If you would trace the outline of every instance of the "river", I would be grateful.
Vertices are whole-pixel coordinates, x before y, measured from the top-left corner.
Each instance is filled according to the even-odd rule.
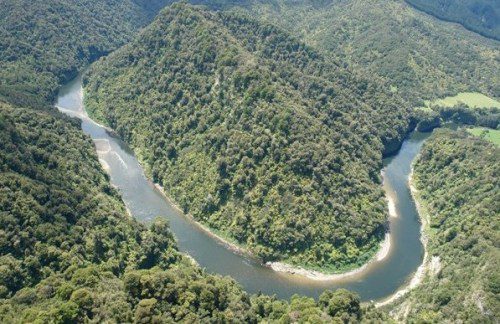
[[[100,161],[109,174],[113,185],[117,187],[132,216],[141,221],[147,222],[158,216],[165,217],[169,220],[170,226],[177,239],[179,249],[190,255],[209,272],[230,276],[240,283],[247,292],[254,293],[260,292],[286,299],[295,294],[317,297],[326,289],[344,288],[357,292],[363,301],[378,300],[388,297],[407,283],[423,260],[424,251],[420,238],[420,220],[408,186],[408,177],[411,171],[411,164],[428,134],[415,133],[403,143],[401,150],[394,156],[384,160],[384,188],[394,202],[393,211],[397,217],[390,217],[390,233],[391,247],[386,257],[382,260],[372,262],[356,275],[333,281],[315,281],[301,276],[276,272],[262,265],[256,260],[235,253],[209,235],[175,208],[165,198],[146,177],[140,164],[126,144],[89,119],[83,109],[81,77],[78,77],[61,88],[56,105],[58,109],[67,114],[82,119],[82,130],[94,140]]]

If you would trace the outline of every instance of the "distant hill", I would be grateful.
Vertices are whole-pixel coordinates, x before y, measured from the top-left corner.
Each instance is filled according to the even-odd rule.
[[[441,19],[459,23],[466,28],[476,32],[484,36],[500,40],[500,2],[496,0],[409,0],[405,0],[409,3],[417,8]]]
[[[127,42],[137,30],[151,19],[166,1],[158,0],[152,2],[127,0],[123,1],[114,0],[110,1],[86,0],[81,1],[61,0],[34,1],[26,0],[3,0],[1,4],[0,17],[0,100],[22,105],[39,106],[49,103],[53,100],[59,84],[75,76],[77,71],[96,58],[113,50]]]
[[[460,92],[479,92],[498,99],[500,95],[500,64],[500,42],[490,39],[486,39],[466,30],[461,26],[430,17],[401,0],[351,0],[347,1],[335,0],[276,0],[268,1],[248,0],[252,4],[240,7],[245,11],[257,17],[279,25],[342,64],[362,75],[372,77],[380,75],[387,87],[411,101],[413,105],[421,106],[424,99],[434,99],[456,94]],[[226,7],[232,10],[237,10],[233,7]]]
[[[189,6],[177,4],[165,10],[132,42],[93,65],[86,79],[86,106],[90,113],[116,130],[135,150],[155,180],[161,184],[186,213],[190,213],[198,220],[244,244],[265,260],[285,259],[293,263],[334,270],[363,263],[374,253],[384,232],[387,212],[380,183],[381,155],[384,150],[395,150],[408,129],[408,108],[400,98],[370,81],[359,79],[343,68],[329,62],[320,54],[280,29],[239,14],[214,13]]]

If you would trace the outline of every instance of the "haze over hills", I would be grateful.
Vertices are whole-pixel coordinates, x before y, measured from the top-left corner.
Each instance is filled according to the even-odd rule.
[[[185,5],[175,5],[165,11],[132,42],[94,65],[86,78],[86,106],[91,115],[110,126],[136,150],[155,181],[161,184],[185,212],[243,244],[265,260],[284,259],[294,263],[337,269],[365,262],[375,251],[384,232],[386,209],[379,183],[383,142],[399,142],[408,129],[408,109],[398,97],[366,80],[358,79],[347,71],[326,61],[323,56],[272,25],[262,24],[244,15],[213,13]]]
[[[322,51],[362,75],[379,76],[383,78],[387,88],[391,88],[418,107],[423,99],[433,99],[455,94],[465,91],[477,91],[495,97],[500,97],[500,64],[500,42],[483,38],[457,25],[441,21],[417,10],[402,1],[377,0],[373,1],[356,0],[348,1],[298,1],[276,0],[271,2],[251,1],[239,9],[283,27],[310,45]]]
[[[500,2],[493,0],[441,0],[437,1],[433,0],[408,0],[406,1],[419,9],[437,17],[443,19],[459,23],[465,27],[486,37],[490,37],[500,41]]]

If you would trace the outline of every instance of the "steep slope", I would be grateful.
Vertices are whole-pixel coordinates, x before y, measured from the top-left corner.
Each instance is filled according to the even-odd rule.
[[[500,40],[500,2],[493,0],[441,0],[437,1],[433,0],[405,0],[410,4],[423,11],[439,18],[459,23],[465,27],[486,37],[490,37],[495,39]]]
[[[81,1],[61,0],[35,1],[23,0],[0,0],[0,100],[18,104],[35,106],[52,102],[60,83],[68,80],[75,75],[77,71],[96,58],[124,44],[142,26],[146,24],[166,1],[160,0],[150,2],[129,0],[123,1],[114,0],[109,1],[85,0]]]
[[[438,20],[409,6],[402,0],[377,0],[373,1],[357,0],[344,1],[336,0],[277,0],[273,1],[251,1],[251,5],[240,7],[255,16],[279,24],[302,39],[308,44],[320,49],[337,60],[347,64],[362,75],[377,75],[382,77],[387,87],[408,99],[415,105],[420,106],[423,99],[434,99],[456,94],[463,91],[477,91],[493,97],[500,97],[500,42],[486,39],[457,25]]]
[[[131,43],[94,65],[86,78],[86,107],[93,116],[111,126],[133,147],[155,181],[160,183],[181,207],[200,221],[245,245],[266,260],[280,258],[292,263],[332,270],[341,269],[365,262],[375,251],[384,231],[386,212],[379,176],[383,144],[397,146],[407,129],[407,108],[400,100],[372,83],[356,78],[345,70],[328,62],[318,53],[272,25],[262,24],[243,15],[212,13],[182,4],[167,9]]]
[[[295,296],[289,303],[272,297],[247,295],[232,279],[207,274],[178,252],[175,243],[166,223],[159,219],[153,222],[149,230],[128,216],[123,203],[109,182],[100,166],[91,140],[81,132],[78,122],[43,112],[0,104],[0,323],[21,323],[156,322],[255,322],[277,320],[287,322],[298,320],[314,322],[353,321],[364,319],[387,319],[386,315],[360,306],[359,298],[348,291],[325,292],[317,302],[310,298]]]
[[[499,238],[500,210],[500,166],[498,162],[500,158],[500,149],[493,144],[471,136],[464,132],[453,132],[449,130],[438,130],[427,140],[415,165],[414,173],[415,185],[419,192],[417,197],[430,221],[430,228],[427,234],[429,240],[428,248],[431,259],[429,271],[422,284],[413,291],[397,305],[392,312],[402,319],[406,316],[409,322],[443,322],[494,323],[500,314],[499,290],[500,282],[498,271],[500,264]]]
[[[1,242],[0,249],[3,268],[0,286],[0,297],[10,296],[23,286],[36,284],[52,272],[65,270],[73,263],[92,261],[99,263],[105,262],[120,269],[129,257],[126,249],[126,242],[121,242],[122,234],[132,236],[125,229],[129,222],[122,204],[116,192],[110,186],[96,159],[92,143],[79,129],[79,124],[71,120],[53,117],[46,113],[0,104],[1,122],[0,142],[1,184],[0,214]],[[84,250],[72,249],[79,244],[85,246]],[[99,224],[107,229],[113,232],[103,232]]]

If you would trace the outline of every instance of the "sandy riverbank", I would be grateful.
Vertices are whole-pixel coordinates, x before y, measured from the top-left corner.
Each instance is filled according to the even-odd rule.
[[[391,237],[390,233],[386,233],[384,240],[381,242],[379,250],[373,258],[362,266],[347,272],[336,274],[329,274],[318,271],[305,269],[301,267],[294,266],[281,262],[268,262],[263,265],[277,272],[282,272],[302,276],[312,280],[321,281],[333,281],[342,279],[359,274],[365,270],[371,263],[383,261],[389,254],[391,247]],[[195,220],[193,216],[189,214],[185,214],[181,209],[166,193],[163,187],[159,183],[154,183],[154,185],[169,203],[183,215],[189,219],[192,223],[211,237],[215,239],[232,251],[238,254],[248,256],[255,258],[255,256],[248,250],[236,244],[229,241],[225,238],[214,233],[211,229]]]
[[[412,197],[414,202],[422,224],[420,229],[421,235],[420,239],[424,248],[424,255],[422,264],[418,268],[407,285],[397,291],[387,298],[375,304],[376,307],[381,307],[392,303],[396,300],[402,297],[421,283],[430,268],[430,261],[427,246],[428,238],[426,232],[428,229],[430,222],[430,216],[421,204],[418,198],[418,191],[414,185],[413,180],[413,169],[412,167],[409,177],[408,182]]]
[[[295,275],[303,276],[309,279],[319,281],[334,281],[343,279],[360,274],[368,268],[368,266],[374,262],[379,262],[384,260],[389,254],[391,247],[391,236],[389,232],[385,236],[384,240],[381,242],[379,250],[375,256],[369,261],[360,267],[347,272],[335,274],[329,274],[319,271],[305,269],[299,266],[295,266],[282,262],[267,262],[265,265],[275,271],[287,273]],[[386,191],[386,197],[390,218],[396,218],[398,217],[394,198],[390,192],[388,187],[384,184],[384,188]],[[382,176],[384,175],[384,171],[382,171]]]
[[[265,265],[275,271],[280,272],[303,276],[309,279],[319,281],[334,281],[339,280],[359,274],[366,270],[372,262],[377,262],[381,261],[386,258],[389,253],[391,246],[391,237],[389,233],[386,233],[385,239],[381,242],[379,251],[377,253],[372,259],[360,267],[347,272],[336,274],[328,274],[318,271],[312,270],[308,270],[301,267],[294,266],[281,262],[267,262]]]
[[[301,267],[294,266],[281,262],[268,262],[264,265],[275,271],[287,273],[302,276],[312,280],[323,281],[334,281],[361,274],[364,271],[374,262],[381,262],[389,255],[391,248],[391,237],[390,233],[386,233],[384,240],[380,244],[379,251],[366,263],[360,267],[344,273],[332,274],[314,270],[308,270]],[[167,201],[198,228],[230,250],[238,254],[256,258],[249,250],[235,243],[230,241],[226,238],[213,232],[210,228],[200,223],[194,219],[192,215],[184,213],[181,209],[166,193],[163,187],[156,182],[154,185]],[[398,216],[396,209],[395,200],[392,193],[386,192],[386,197],[388,205],[389,214],[389,218],[394,218]],[[114,133],[113,130],[91,119],[88,115],[85,109],[77,114],[81,119],[85,119],[105,129],[109,132]],[[107,165],[103,165],[104,169],[109,168]]]

